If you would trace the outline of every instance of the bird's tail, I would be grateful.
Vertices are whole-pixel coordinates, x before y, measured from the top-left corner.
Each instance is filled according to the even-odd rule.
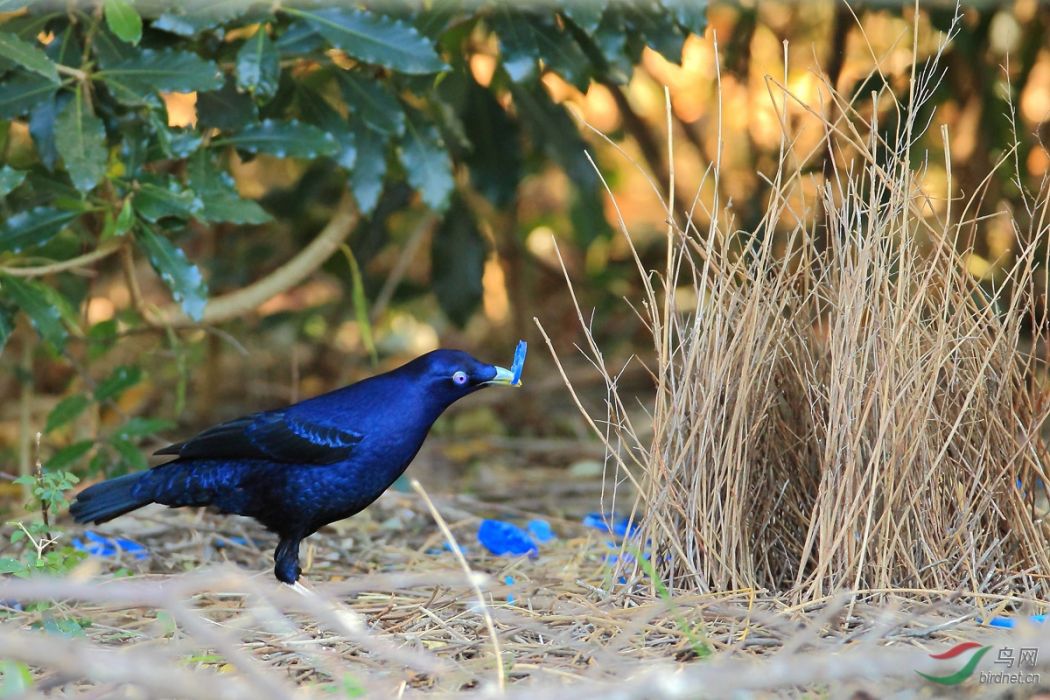
[[[139,481],[147,472],[139,472],[118,477],[93,485],[79,493],[70,508],[70,513],[78,524],[91,522],[98,524],[105,522],[151,503],[154,499],[135,494],[135,487]]]

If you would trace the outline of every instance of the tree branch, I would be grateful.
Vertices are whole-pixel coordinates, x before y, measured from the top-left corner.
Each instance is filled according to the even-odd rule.
[[[273,297],[297,285],[314,272],[331,256],[348,237],[359,220],[359,215],[350,193],[344,193],[330,221],[310,244],[289,261],[261,279],[245,287],[209,300],[201,320],[196,322],[187,317],[177,305],[173,304],[146,315],[146,321],[152,325],[178,328],[221,323],[244,315],[252,311]]]
[[[0,266],[0,273],[15,277],[23,277],[34,278],[87,266],[117,252],[123,246],[125,238],[113,238],[101,245],[94,251],[66,260],[39,266],[23,267]]]

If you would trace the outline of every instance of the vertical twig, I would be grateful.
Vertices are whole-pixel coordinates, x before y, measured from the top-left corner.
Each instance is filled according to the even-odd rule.
[[[25,333],[25,341],[22,350],[20,381],[21,387],[19,402],[19,476],[26,476],[30,475],[30,432],[33,392],[33,382],[32,363],[33,345],[31,333]],[[28,485],[23,485],[23,498],[28,502],[31,498],[33,489]]]
[[[488,607],[483,593],[478,583],[478,576],[472,571],[457,542],[447,524],[418,480],[412,478],[411,483],[413,489],[421,496],[457,559],[475,593],[483,617],[491,639],[497,663],[497,679],[498,687],[501,693],[505,690],[505,675],[500,644],[494,622]]]
[[[45,529],[45,538],[40,549],[41,554],[46,553],[51,547],[53,543],[53,539],[50,527],[50,518],[49,511],[51,504],[49,500],[42,495],[40,498],[40,507],[42,519]],[[35,434],[35,477],[38,487],[44,490],[44,472],[40,452],[42,433],[38,430]]]

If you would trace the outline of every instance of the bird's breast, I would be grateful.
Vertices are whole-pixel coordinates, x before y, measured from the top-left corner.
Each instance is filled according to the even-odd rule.
[[[355,448],[350,459],[323,467],[313,467],[303,475],[310,482],[308,490],[325,496],[317,500],[324,503],[323,512],[319,513],[317,526],[355,514],[375,501],[406,469],[419,450],[426,436],[426,431],[403,430],[396,434],[386,434],[379,436],[366,436]]]

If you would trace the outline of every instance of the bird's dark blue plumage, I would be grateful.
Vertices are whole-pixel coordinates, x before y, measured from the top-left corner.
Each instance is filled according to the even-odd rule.
[[[294,584],[300,573],[298,554],[300,541],[326,524],[353,515],[369,505],[392,484],[414,458],[436,418],[456,400],[490,384],[513,384],[514,375],[509,370],[480,362],[462,351],[437,349],[394,370],[282,409],[257,413],[214,426],[185,441],[159,450],[157,454],[175,456],[174,460],[144,472],[119,477],[89,487],[79,494],[70,511],[77,522],[101,523],[153,502],[171,506],[210,506],[222,512],[251,516],[281,537],[275,555],[275,574],[280,581]]]

